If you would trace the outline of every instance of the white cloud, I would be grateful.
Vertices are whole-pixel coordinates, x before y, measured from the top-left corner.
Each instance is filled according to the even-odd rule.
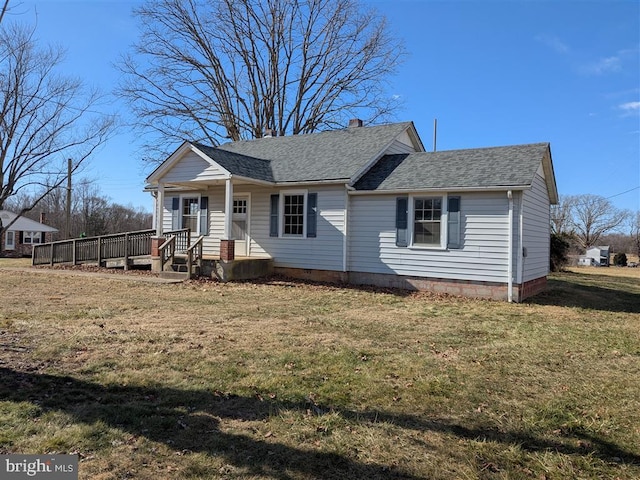
[[[610,57],[603,58],[595,62],[585,65],[580,69],[582,73],[589,75],[602,75],[608,73],[619,72],[622,68],[622,59],[618,56],[612,56]]]
[[[618,109],[619,108],[628,112],[637,111],[635,110],[640,110],[640,101],[635,101],[633,102],[629,102],[619,105]]]
[[[562,54],[566,54],[570,52],[569,46],[565,43],[558,37],[554,35],[546,34],[540,34],[535,37],[535,40],[543,44],[552,49],[558,53]]]

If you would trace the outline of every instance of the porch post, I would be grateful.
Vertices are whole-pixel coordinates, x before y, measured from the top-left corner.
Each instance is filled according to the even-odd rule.
[[[232,261],[235,257],[235,242],[232,238],[232,227],[233,205],[233,185],[231,176],[226,179],[225,194],[225,212],[224,233],[220,245],[220,257],[222,261]]]
[[[163,232],[163,226],[165,189],[163,183],[158,183],[158,193],[156,199],[156,214],[155,218],[156,222],[156,236],[162,236]]]

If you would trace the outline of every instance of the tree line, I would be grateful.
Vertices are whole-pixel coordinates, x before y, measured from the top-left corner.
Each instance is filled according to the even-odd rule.
[[[640,256],[640,211],[633,212],[616,208],[608,198],[593,194],[583,194],[579,195],[561,195],[558,204],[551,207],[551,266],[553,270],[561,269],[568,261],[568,255],[583,255],[587,249],[595,246],[606,245],[612,247],[613,252],[631,254]]]
[[[70,214],[70,238],[105,235],[115,233],[148,229],[152,228],[152,214],[140,207],[115,203],[101,193],[97,185],[91,181],[85,180],[78,183],[72,192]],[[37,208],[29,209],[23,216],[38,221],[42,219],[45,224],[58,229],[59,233],[54,235],[54,239],[63,239],[66,228],[67,208],[66,202],[67,194],[66,188],[59,187],[50,191],[38,201]],[[5,203],[5,208],[11,211],[18,212],[33,204],[34,200],[38,197],[38,193],[30,194],[24,193],[15,196]],[[43,213],[45,218],[40,218]]]

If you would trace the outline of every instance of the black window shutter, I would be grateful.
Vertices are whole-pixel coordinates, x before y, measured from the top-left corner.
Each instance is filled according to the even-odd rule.
[[[270,197],[270,237],[278,237],[278,216],[279,194],[272,194]]]
[[[408,247],[408,197],[397,197],[396,202],[396,245],[400,247]]]
[[[448,240],[447,247],[454,249],[461,248],[461,227],[460,204],[460,196],[450,196],[448,199]]]
[[[208,215],[208,197],[203,195],[200,199],[200,223],[199,228],[200,230],[199,235],[208,235],[209,228]]]
[[[309,193],[307,196],[307,237],[315,238],[317,234],[317,193]]]
[[[180,197],[172,197],[172,230],[176,230],[180,229]]]

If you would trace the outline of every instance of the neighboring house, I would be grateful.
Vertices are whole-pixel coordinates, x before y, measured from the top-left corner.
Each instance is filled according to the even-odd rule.
[[[214,148],[186,141],[148,177],[148,188],[156,198],[154,225],[159,233],[189,227],[195,237],[204,234],[204,253],[230,263],[236,257],[272,258],[276,272],[303,278],[416,289],[519,301],[545,288],[549,264],[550,236],[550,205],[558,201],[549,143],[426,153],[412,122],[366,127],[357,119],[346,129],[319,133],[233,142]]]
[[[599,260],[597,261],[594,259],[585,255],[584,256],[580,256],[578,259],[578,266],[598,266],[600,265]]]
[[[17,215],[11,212],[4,210],[0,210],[0,219],[4,227],[9,225],[8,229],[4,230],[0,240],[0,255],[5,256],[31,256],[33,245],[52,241],[52,235],[59,230],[25,217],[20,217],[14,222]],[[44,221],[42,214],[41,221]]]
[[[586,255],[580,258],[585,258],[584,262],[587,263],[587,259],[591,262],[587,265],[602,266],[608,267],[610,264],[610,246],[596,246],[586,250]]]

